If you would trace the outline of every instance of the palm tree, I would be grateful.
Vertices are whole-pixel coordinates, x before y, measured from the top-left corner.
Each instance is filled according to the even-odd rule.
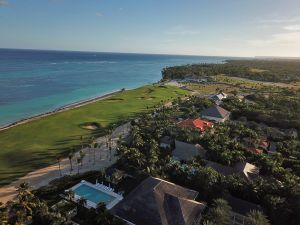
[[[246,223],[244,224],[249,225],[270,225],[269,221],[268,220],[262,212],[257,210],[251,210],[253,211],[249,211],[251,212],[247,214]]]
[[[74,199],[75,193],[72,189],[69,189],[66,193],[66,195],[67,199],[72,200]]]
[[[91,155],[90,152],[91,154],[91,149],[92,145],[90,144],[87,146],[88,150],[88,162],[90,163],[91,159]]]
[[[56,158],[56,159],[58,163],[59,168],[60,176],[62,176],[61,168],[60,164],[61,160],[61,156],[58,155]]]
[[[98,143],[94,143],[93,148],[93,165],[95,165],[96,155],[96,148],[98,147]]]
[[[87,205],[87,200],[85,198],[81,198],[78,200],[78,204],[83,207],[85,207],[86,203]]]
[[[73,172],[72,158],[73,160],[74,154],[74,150],[72,149],[68,156],[68,157],[70,164],[70,174],[71,172],[72,170]]]
[[[83,149],[83,136],[80,136],[81,145],[81,149]]]
[[[81,161],[81,158],[79,156],[77,159],[77,174],[79,174],[80,165]]]
[[[83,150],[80,150],[79,154],[80,156],[81,168],[83,165],[83,160],[85,156],[85,152],[84,154]]]
[[[219,225],[230,225],[232,224],[231,219],[231,208],[228,204],[224,199],[216,199],[215,201],[214,199],[212,206],[209,210],[207,217],[209,221]]]
[[[1,220],[3,224],[8,224],[8,209],[7,205],[3,204],[5,203],[0,202],[0,222]]]
[[[27,182],[23,182],[17,187],[16,188],[18,193],[22,194],[23,193],[27,192],[29,189],[29,184]]]

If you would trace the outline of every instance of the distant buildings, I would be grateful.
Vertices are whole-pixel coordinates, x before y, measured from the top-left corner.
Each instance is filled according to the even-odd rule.
[[[157,178],[150,177],[146,179],[131,192],[122,201],[112,208],[111,212],[115,215],[123,219],[132,225],[192,225],[201,221],[201,215],[206,206],[204,203],[195,201],[195,200],[199,192],[185,188],[170,182]]]
[[[220,92],[221,93],[211,96],[211,98],[214,102],[215,100],[215,103],[218,105],[220,105],[224,102],[222,101],[228,97],[228,95],[226,93]]]
[[[217,105],[213,105],[215,106],[212,106],[203,110],[200,114],[202,118],[204,118],[208,120],[219,122],[224,122],[229,119],[230,113],[230,112],[221,107]]]

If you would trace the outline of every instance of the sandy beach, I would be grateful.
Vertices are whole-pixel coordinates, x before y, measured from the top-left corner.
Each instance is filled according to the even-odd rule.
[[[77,152],[73,158],[72,162],[73,170],[71,171],[70,163],[68,158],[62,159],[60,164],[62,175],[60,177],[59,167],[57,163],[41,169],[31,172],[8,185],[0,187],[0,202],[6,203],[8,201],[13,200],[17,193],[16,188],[20,183],[24,182],[28,182],[30,187],[34,189],[47,185],[51,181],[55,179],[59,178],[65,175],[72,175],[77,174],[77,166],[76,159],[79,153]],[[83,165],[80,169],[79,173],[83,173],[89,171],[95,170],[99,170],[110,166],[115,163],[117,159],[115,155],[116,148],[119,137],[124,137],[129,134],[130,128],[130,123],[125,124],[120,126],[115,129],[112,134],[112,151],[110,152],[106,146],[107,136],[100,137],[94,141],[99,144],[100,147],[95,149],[96,151],[95,163],[94,164],[93,152],[93,148],[90,152],[88,148],[84,148],[85,157],[83,160]],[[89,156],[89,152],[91,153]]]

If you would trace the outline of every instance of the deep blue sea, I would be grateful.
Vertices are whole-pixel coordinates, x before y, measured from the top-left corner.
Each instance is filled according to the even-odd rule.
[[[0,49],[0,126],[14,122],[18,120],[53,110],[62,106],[101,95],[124,88],[128,89],[138,87],[142,85],[155,82],[161,79],[161,71],[164,67],[169,66],[196,63],[220,63],[229,58],[219,57],[189,56],[163,55],[137,54],[113,53],[77,52],[55,51],[24,50]]]

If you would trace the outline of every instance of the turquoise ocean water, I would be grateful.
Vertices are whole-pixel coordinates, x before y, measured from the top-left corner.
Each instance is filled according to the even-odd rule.
[[[155,82],[161,79],[161,71],[163,67],[178,65],[196,63],[220,63],[229,58],[221,57],[191,56],[165,55],[111,53],[77,52],[53,51],[0,49],[0,126],[4,125],[29,117],[56,109],[63,106],[79,101],[95,97],[124,88],[128,89]]]

